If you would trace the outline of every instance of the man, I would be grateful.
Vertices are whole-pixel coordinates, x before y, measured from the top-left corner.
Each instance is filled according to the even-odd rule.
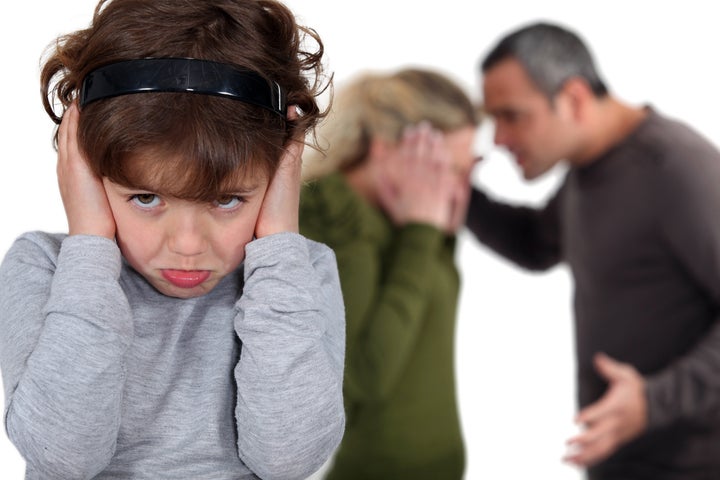
[[[569,264],[575,282],[574,303],[581,433],[569,440],[568,462],[588,468],[592,480],[720,479],[720,221],[720,152],[685,124],[666,118],[651,107],[636,108],[624,103],[611,94],[597,72],[588,49],[576,35],[555,25],[533,24],[504,37],[482,62],[484,104],[495,123],[495,143],[511,151],[527,180],[539,177],[559,162],[566,161],[570,170],[558,191],[541,210],[498,204],[476,189],[473,193],[467,224],[479,240],[525,268],[546,269],[564,260]]]

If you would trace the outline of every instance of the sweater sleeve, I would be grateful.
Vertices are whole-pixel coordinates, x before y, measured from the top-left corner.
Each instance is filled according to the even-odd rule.
[[[677,422],[689,422],[699,426],[720,425],[720,214],[720,188],[720,156],[715,152],[709,154],[687,151],[683,156],[682,161],[663,172],[657,195],[660,200],[659,210],[661,214],[661,234],[690,281],[694,283],[701,294],[708,299],[708,309],[714,317],[712,323],[697,344],[683,356],[670,363],[666,368],[646,377],[646,387],[650,428],[661,428]],[[699,165],[685,161],[693,157],[707,163]]]
[[[386,258],[382,257],[375,244],[368,242],[351,243],[336,248],[342,284],[346,302],[348,333],[348,357],[345,380],[346,400],[366,403],[383,401],[392,391],[406,366],[423,325],[428,295],[435,266],[445,237],[438,229],[425,224],[409,224],[399,230],[395,237],[391,255]]]
[[[508,205],[492,200],[484,193],[477,189],[472,190],[466,225],[478,240],[496,252],[522,267],[532,270],[546,270],[560,262],[562,258],[560,220],[560,199],[562,189],[549,201],[543,209],[534,209],[529,207]]]
[[[132,338],[132,322],[127,300],[118,283],[121,266],[119,250],[114,242],[99,237],[79,236],[66,237],[60,246],[56,238],[39,234],[29,234],[18,239],[6,256],[0,269],[0,355],[5,391],[5,425],[9,437],[26,461],[28,470],[38,477],[47,479],[92,478],[108,464],[115,451],[125,370],[125,354]]]
[[[304,479],[321,467],[339,444],[344,430],[344,416],[342,390],[345,340],[344,308],[335,258],[333,251],[321,244],[310,241],[298,234],[282,233],[255,240],[246,246],[245,283],[242,295],[237,305],[236,330],[242,344],[240,359],[235,369],[237,388],[236,418],[238,433],[238,451],[241,459],[256,475],[265,480],[280,479]]]

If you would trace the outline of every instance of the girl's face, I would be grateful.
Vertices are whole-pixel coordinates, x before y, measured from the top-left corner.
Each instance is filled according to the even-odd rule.
[[[189,298],[204,295],[214,288],[222,278],[235,270],[244,259],[246,244],[252,240],[256,223],[268,184],[267,175],[257,175],[253,178],[241,179],[225,190],[226,194],[211,203],[200,203],[157,194],[151,190],[127,188],[104,178],[103,182],[116,224],[116,237],[120,250],[131,266],[162,294],[179,298]]]

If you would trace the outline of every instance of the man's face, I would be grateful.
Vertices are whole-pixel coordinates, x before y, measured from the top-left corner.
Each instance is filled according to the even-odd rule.
[[[495,124],[495,143],[508,149],[514,156],[526,179],[530,180],[539,177],[569,155],[573,139],[573,114],[569,100],[561,91],[555,98],[553,104],[534,85],[519,62],[513,59],[505,59],[484,73],[483,90],[485,110],[493,117]]]

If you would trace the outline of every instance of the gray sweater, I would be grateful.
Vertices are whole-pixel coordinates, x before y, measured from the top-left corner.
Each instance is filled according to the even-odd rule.
[[[481,241],[524,267],[540,270],[566,260],[572,272],[575,284],[574,299],[579,404],[584,407],[601,397],[607,385],[592,366],[593,355],[600,351],[635,366],[646,378],[650,428],[645,434],[590,471],[590,479],[706,480],[720,478],[720,151],[687,126],[650,110],[646,119],[630,136],[587,167],[571,169],[559,192],[540,210],[497,203],[479,191],[473,193],[467,224]]]
[[[0,268],[0,358],[6,398],[5,419],[7,434],[27,462],[26,479],[303,479],[318,469],[338,445],[344,429],[342,382],[344,355],[344,310],[334,255],[327,247],[291,233],[277,234],[248,243],[244,265],[203,296],[185,300],[161,295],[123,261],[116,243],[100,237],[52,235],[38,232],[22,235],[8,252]]]

